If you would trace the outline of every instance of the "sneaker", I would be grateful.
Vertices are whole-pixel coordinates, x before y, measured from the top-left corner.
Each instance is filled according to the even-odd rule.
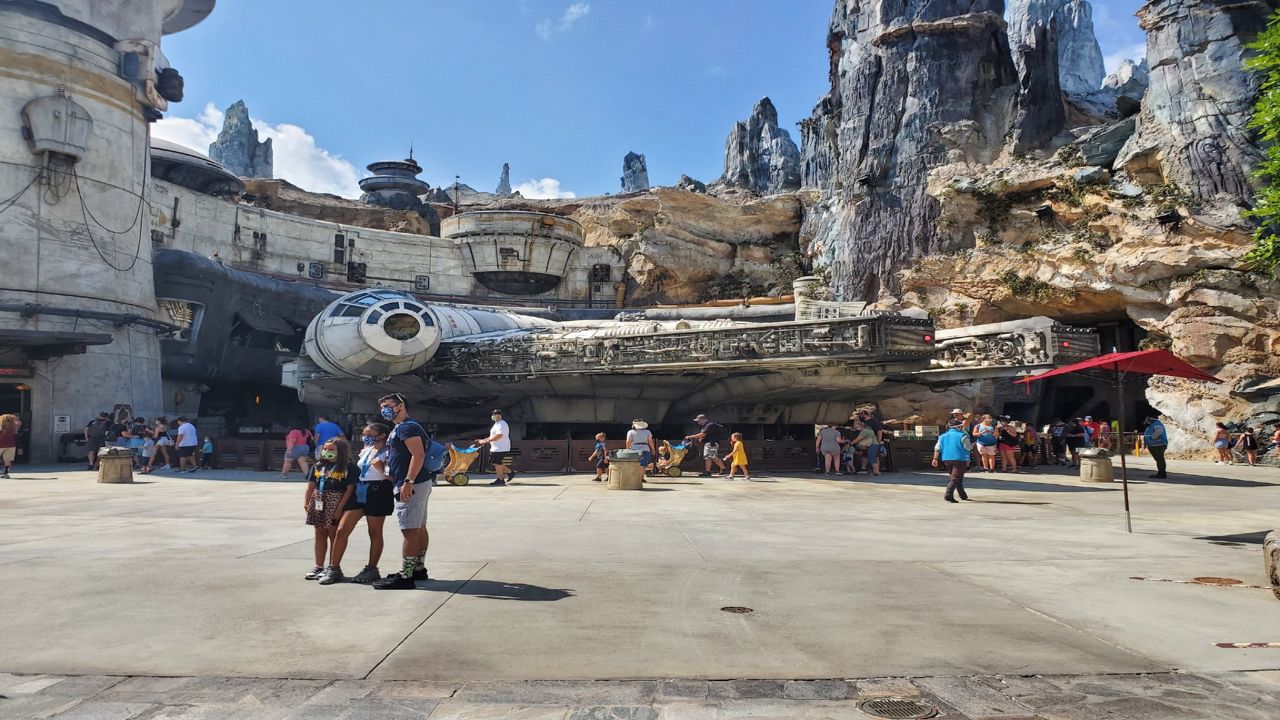
[[[430,579],[426,567],[415,568],[412,577],[412,581],[425,581]]]
[[[702,472],[697,474],[697,477],[703,478],[708,477],[712,477],[711,473],[707,472]]]
[[[960,497],[960,500],[965,501],[969,501],[972,499],[965,495]]]
[[[506,486],[507,484],[503,479],[499,478],[494,480],[494,481],[488,484],[491,486]]]
[[[513,483],[517,475],[517,472],[513,470],[508,470],[506,479],[507,483]]]
[[[384,579],[372,583],[373,589],[416,589],[416,584],[412,578],[407,578],[398,573],[388,576]]]
[[[166,464],[159,469],[163,470],[168,470],[172,469],[170,464]]]
[[[346,579],[340,567],[336,566],[329,566],[319,579],[319,585],[328,585],[340,582],[344,582]]]
[[[355,583],[369,584],[381,579],[381,575],[379,569],[374,566],[366,566],[363,570],[350,580]]]
[[[953,498],[949,497],[945,497],[944,499],[946,502],[953,503],[957,503],[960,501],[958,501]]]
[[[0,479],[10,479],[10,476],[8,472],[3,472],[5,473],[0,474]]]
[[[317,565],[308,573],[303,578],[307,580],[317,580],[324,574],[325,570],[324,566]]]

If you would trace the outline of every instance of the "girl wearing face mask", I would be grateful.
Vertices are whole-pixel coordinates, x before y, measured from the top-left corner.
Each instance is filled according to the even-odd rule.
[[[331,584],[345,579],[339,565],[341,558],[335,546],[339,519],[353,496],[355,483],[359,475],[359,470],[351,461],[350,444],[344,439],[336,436],[321,447],[320,458],[311,471],[304,500],[308,525],[315,527],[315,567],[304,577],[319,580],[321,584]],[[330,565],[325,565],[326,554],[330,557]]]
[[[363,447],[356,462],[360,474],[355,491],[340,521],[333,550],[334,564],[338,564],[343,556],[349,537],[359,523],[361,516],[365,518],[370,540],[369,562],[361,572],[352,578],[352,582],[368,584],[381,579],[378,563],[384,548],[383,533],[384,520],[394,511],[394,497],[393,484],[387,476],[387,455],[386,442],[391,429],[383,423],[371,422],[364,430],[362,435]]]

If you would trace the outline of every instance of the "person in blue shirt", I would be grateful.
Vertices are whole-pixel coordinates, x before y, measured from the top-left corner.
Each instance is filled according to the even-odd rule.
[[[316,459],[320,458],[321,448],[330,440],[334,438],[344,436],[340,426],[333,422],[326,416],[318,416],[318,421],[314,429],[316,445]]]
[[[1146,427],[1144,431],[1144,444],[1156,464],[1156,473],[1152,474],[1150,478],[1162,479],[1167,477],[1166,470],[1165,453],[1168,443],[1168,436],[1164,424],[1156,417],[1148,416],[1144,421]]]
[[[972,442],[962,420],[954,419],[948,422],[948,428],[939,438],[935,446],[932,464],[935,468],[945,465],[949,472],[949,479],[944,496],[945,501],[953,503],[959,502],[953,497],[958,493],[960,500],[970,500],[963,485],[964,475],[970,463],[972,451]]]

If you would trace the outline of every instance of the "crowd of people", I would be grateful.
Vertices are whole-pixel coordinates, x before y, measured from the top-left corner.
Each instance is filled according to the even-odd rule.
[[[99,455],[106,447],[120,447],[132,449],[134,469],[145,474],[156,471],[156,461],[164,463],[157,469],[191,473],[210,468],[215,450],[212,438],[207,436],[201,439],[193,423],[186,417],[178,417],[171,423],[164,417],[156,417],[149,423],[145,417],[118,418],[107,412],[100,412],[83,430],[89,470],[98,470]]]

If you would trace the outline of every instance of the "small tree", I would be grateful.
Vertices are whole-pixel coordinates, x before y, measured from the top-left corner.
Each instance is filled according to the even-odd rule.
[[[1265,146],[1265,158],[1254,175],[1263,184],[1257,196],[1255,208],[1248,213],[1260,223],[1255,233],[1255,246],[1246,256],[1246,261],[1254,268],[1280,275],[1280,11],[1271,17],[1268,28],[1249,47],[1257,54],[1246,60],[1246,68],[1262,75],[1261,92],[1251,124],[1258,131]]]

